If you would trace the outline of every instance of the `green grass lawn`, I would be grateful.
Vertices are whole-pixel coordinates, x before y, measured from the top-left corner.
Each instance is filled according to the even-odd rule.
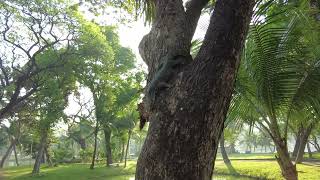
[[[103,165],[99,165],[93,170],[89,169],[89,164],[72,164],[60,165],[57,167],[42,167],[40,175],[34,177],[30,175],[31,170],[32,172],[32,167],[19,167],[5,168],[3,171],[3,175],[5,180],[91,180],[89,179],[96,180],[103,180],[101,179],[108,180],[130,180],[130,177],[134,177],[135,169],[135,162],[129,162],[127,168],[117,167],[109,167],[107,168]]]
[[[229,159],[273,159],[275,158],[275,154],[267,153],[255,153],[247,154],[240,153],[236,154],[232,154],[228,155]],[[217,159],[222,159],[222,157],[220,153],[217,154]]]
[[[244,175],[249,176],[270,179],[274,179],[278,180],[282,179],[280,168],[276,161],[267,161],[259,160],[255,161],[251,160],[250,161],[242,160],[233,160],[232,164],[236,170],[240,175]],[[320,165],[313,165],[299,164],[298,163],[297,168],[299,175],[299,180],[319,180],[320,178]],[[222,160],[217,160],[215,166],[215,173],[222,174],[228,174],[229,172],[227,168]]]
[[[89,170],[89,164],[72,164],[60,165],[57,167],[50,167],[52,168],[44,167],[41,168],[41,173],[39,176],[33,177],[30,174],[32,167],[17,167],[5,168],[2,173],[6,180],[91,180],[129,180],[133,179],[135,170],[136,161],[130,161],[127,168],[119,167],[110,167],[106,168],[103,164],[99,165],[93,170]],[[257,161],[253,160],[248,161],[244,160],[233,160],[232,163],[237,172],[241,175],[248,176],[265,179],[282,179],[280,169],[276,161],[260,160]],[[297,168],[299,172],[299,180],[320,180],[320,165],[312,165],[298,164]],[[214,179],[221,180],[246,180],[250,179],[243,177],[243,178],[228,176],[223,176],[230,173],[227,168],[224,164],[222,160],[217,160],[215,164],[215,174],[217,174]]]
[[[275,157],[276,153],[272,154],[273,153],[254,153],[248,154],[239,153],[235,154],[230,154],[228,155],[229,159],[247,159],[275,159]],[[313,153],[312,157],[314,158],[312,159],[316,159],[320,160],[320,153]],[[222,157],[220,153],[217,154],[217,158],[218,160],[222,159]],[[305,152],[304,157],[308,159],[308,153],[306,153]]]

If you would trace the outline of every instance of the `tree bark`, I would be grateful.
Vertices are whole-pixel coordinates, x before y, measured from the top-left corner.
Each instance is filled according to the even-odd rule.
[[[289,153],[287,147],[286,140],[279,138],[278,138],[274,140],[276,146],[277,154],[276,158],[281,169],[282,174],[285,179],[290,180],[298,180],[296,166],[291,161]]]
[[[230,154],[235,153],[236,153],[235,145],[236,144],[232,143],[230,145]]]
[[[13,148],[15,158],[16,164],[16,166],[19,166],[19,163],[17,154],[16,149],[16,145],[14,145]]]
[[[80,144],[80,148],[83,150],[87,149],[86,148],[86,139],[84,138],[80,138],[78,143]]]
[[[4,164],[6,160],[11,154],[14,146],[15,146],[16,142],[15,140],[12,140],[11,143],[6,152],[3,156],[0,163],[0,168],[3,168],[4,166]]]
[[[297,155],[301,142],[300,129],[296,137],[296,140],[293,152],[292,153],[292,157],[295,158],[297,157]]]
[[[310,143],[308,141],[307,146],[308,153],[310,160],[312,157],[312,152],[310,147]]]
[[[142,39],[139,48],[140,54],[148,66],[149,71],[146,90],[150,87],[156,78],[157,69],[168,60],[167,55],[173,55],[185,57],[184,64],[176,68],[167,83],[170,83],[169,87],[160,89],[155,92],[156,97],[150,106],[145,99],[143,104],[147,112],[139,112],[142,116],[150,122],[147,136],[138,160],[136,172],[136,179],[143,180],[208,180],[212,178],[214,163],[220,136],[224,126],[224,122],[232,94],[236,71],[239,65],[241,52],[247,32],[252,13],[254,0],[218,0],[201,48],[195,59],[189,62],[191,42],[196,22],[200,15],[201,9],[207,4],[208,0],[191,0],[194,4],[190,3],[185,13],[182,1],[162,0],[154,0],[156,13],[151,32]]]
[[[227,153],[225,149],[224,142],[225,141],[224,138],[224,134],[222,133],[220,140],[220,148],[223,159],[224,162],[228,169],[231,174],[237,174],[236,170],[234,168],[231,163],[230,159],[228,157]]]
[[[111,140],[111,130],[108,128],[104,128],[105,143],[106,149],[106,153],[105,151],[106,157],[106,166],[111,166],[109,165],[113,163],[112,158]]]
[[[124,167],[126,167],[127,163],[127,159],[129,151],[129,145],[131,137],[132,132],[130,129],[128,132],[128,138],[126,150],[125,154],[125,158]]]
[[[307,143],[308,143],[308,139],[311,133],[313,127],[313,123],[310,124],[310,125],[305,128],[303,128],[303,130],[300,139],[301,137],[301,141],[298,151],[297,156],[295,162],[297,164],[302,162],[305,148]]]
[[[45,147],[47,143],[47,139],[48,133],[47,131],[44,131],[41,133],[40,146],[38,150],[38,153],[37,153],[33,169],[32,174],[35,175],[39,174],[40,170],[40,166],[42,161],[43,161],[43,157],[45,149]]]
[[[47,163],[49,167],[52,167],[53,165],[50,154],[49,155],[48,146],[47,144],[45,147],[45,154]]]
[[[92,156],[92,161],[90,167],[90,169],[94,169],[95,162],[97,150],[97,140],[98,130],[99,126],[97,121],[96,124],[94,135],[94,150]]]
[[[120,163],[121,161],[122,163],[125,155],[124,151],[125,153],[125,142],[122,142],[121,155]]]
[[[314,143],[312,143],[314,147],[317,151],[318,152],[320,152],[320,145],[318,144],[317,137],[314,135],[312,138],[312,142]]]

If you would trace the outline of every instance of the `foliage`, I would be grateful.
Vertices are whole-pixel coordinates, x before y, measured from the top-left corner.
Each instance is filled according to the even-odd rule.
[[[0,95],[1,99],[0,104],[0,116],[1,120],[12,113],[20,111],[19,105],[26,102],[40,87],[45,80],[43,76],[44,72],[49,71],[66,63],[69,55],[73,53],[69,47],[74,44],[74,40],[78,35],[77,23],[70,10],[68,9],[66,1],[48,1],[44,2],[40,1],[25,1],[15,0],[13,1],[0,1],[1,42],[0,55],[1,53],[0,66],[1,71],[0,78]]]
[[[56,163],[62,163],[68,161],[69,161],[74,158],[74,151],[73,149],[65,148],[61,148],[63,147],[59,148],[53,149],[53,155],[52,160]]]
[[[80,150],[80,154],[79,152],[80,158],[81,158],[83,162],[90,162],[92,156],[93,150],[92,148],[88,148],[85,150]]]

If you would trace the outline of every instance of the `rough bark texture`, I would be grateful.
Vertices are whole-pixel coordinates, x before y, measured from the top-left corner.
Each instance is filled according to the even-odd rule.
[[[131,137],[132,132],[133,131],[129,130],[128,135],[127,148],[126,146],[125,158],[124,167],[126,167],[127,163],[127,159],[129,151],[129,145]]]
[[[16,142],[14,139],[12,142],[11,140],[11,143],[7,150],[3,156],[0,163],[0,168],[3,168],[4,166],[4,164],[6,160],[11,154],[14,146],[15,146]]]
[[[220,0],[216,2],[215,12],[211,18],[209,27],[202,46],[195,59],[182,67],[177,68],[166,83],[171,85],[157,91],[153,105],[142,109],[147,109],[148,113],[140,112],[142,114],[149,114],[146,118],[150,121],[149,130],[145,142],[139,157],[136,172],[136,180],[208,180],[212,177],[214,162],[220,135],[224,126],[224,119],[230,103],[236,71],[239,65],[241,52],[247,32],[253,7],[254,0]],[[150,33],[144,37],[139,46],[140,54],[148,66],[149,72],[146,90],[154,80],[159,65],[166,60],[166,55],[171,54],[185,57],[190,56],[191,41],[200,11],[207,2],[202,0],[192,1],[195,5],[190,4],[185,11],[181,0],[155,0],[156,17]]]
[[[276,146],[277,154],[276,158],[281,169],[282,174],[285,179],[290,180],[296,180],[298,179],[297,174],[296,165],[293,164],[290,158],[289,152],[288,152],[286,140],[277,138],[277,139],[274,140]]]
[[[47,131],[45,131],[41,133],[40,145],[37,153],[33,169],[32,174],[34,175],[39,174],[40,170],[40,167],[41,163],[43,160],[44,153],[46,144],[47,144]]]
[[[111,140],[111,130],[109,128],[105,128],[104,131],[105,140],[106,152],[105,151],[106,155],[106,166],[111,166],[109,165],[113,163],[112,158]]]

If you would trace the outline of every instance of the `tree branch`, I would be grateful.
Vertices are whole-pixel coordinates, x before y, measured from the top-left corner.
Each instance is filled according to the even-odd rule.
[[[210,20],[210,24],[206,33],[204,41],[198,54],[196,59],[201,60],[207,59],[208,55],[216,57],[230,57],[232,65],[237,67],[239,62],[242,47],[249,27],[249,23],[252,15],[255,2],[254,0],[218,0],[215,6],[215,10],[212,15]],[[225,64],[229,64],[226,61]]]
[[[197,25],[198,22],[201,14],[202,9],[208,4],[209,0],[189,0],[186,4],[186,16],[189,22],[190,26],[190,42],[195,32]]]

